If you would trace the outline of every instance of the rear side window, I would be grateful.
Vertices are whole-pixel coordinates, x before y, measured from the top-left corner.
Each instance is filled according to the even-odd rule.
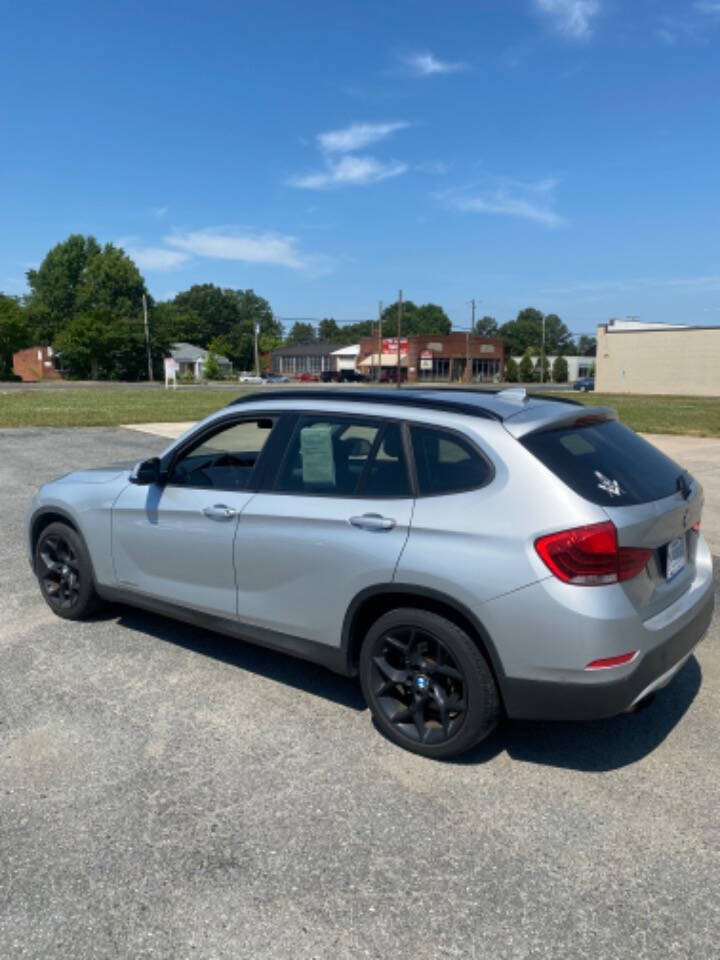
[[[411,436],[420,496],[425,496],[454,493],[483,486],[492,478],[492,469],[489,463],[471,443],[455,433],[428,427],[411,426]]]
[[[605,421],[594,425],[569,427],[530,434],[521,440],[522,444],[569,487],[586,499],[596,504],[607,506],[635,505],[661,499],[676,493],[678,478],[685,472],[676,463],[631,430],[616,421]]]
[[[382,497],[410,497],[411,493],[400,429],[396,423],[318,415],[301,417],[289,446],[275,489],[280,492],[341,497],[353,496]]]

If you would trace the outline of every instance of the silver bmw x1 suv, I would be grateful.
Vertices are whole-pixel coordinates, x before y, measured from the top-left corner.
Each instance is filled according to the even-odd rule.
[[[607,717],[630,709],[671,680],[702,638],[711,620],[713,603],[711,555],[700,531],[703,494],[695,479],[618,421],[613,410],[529,396],[519,389],[492,394],[467,390],[306,389],[248,395],[207,418],[157,457],[134,467],[82,470],[43,486],[28,509],[27,536],[31,563],[47,603],[62,618],[87,616],[101,600],[128,603],[312,660],[344,675],[358,675],[377,726],[397,744],[430,757],[449,757],[467,750],[487,735],[501,717],[580,719]]]

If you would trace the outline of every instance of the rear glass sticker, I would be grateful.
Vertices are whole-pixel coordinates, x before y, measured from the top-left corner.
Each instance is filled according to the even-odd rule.
[[[616,480],[612,480],[608,478],[598,470],[593,472],[598,481],[597,487],[611,496],[622,496],[623,491],[619,484]]]

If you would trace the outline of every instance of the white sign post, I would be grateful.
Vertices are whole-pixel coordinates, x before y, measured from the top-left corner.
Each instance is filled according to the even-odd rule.
[[[177,382],[176,377],[179,364],[172,357],[166,357],[164,360],[165,384],[165,389],[168,389],[170,380],[172,379],[173,389],[176,389]]]

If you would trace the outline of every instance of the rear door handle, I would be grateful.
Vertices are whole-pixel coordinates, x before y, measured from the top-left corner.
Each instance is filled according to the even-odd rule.
[[[202,512],[205,516],[213,520],[220,521],[233,519],[237,514],[236,510],[223,504],[214,504],[216,505],[205,507]]]
[[[379,532],[392,530],[396,525],[395,519],[384,517],[378,514],[371,513],[349,518],[350,524],[361,529]]]

